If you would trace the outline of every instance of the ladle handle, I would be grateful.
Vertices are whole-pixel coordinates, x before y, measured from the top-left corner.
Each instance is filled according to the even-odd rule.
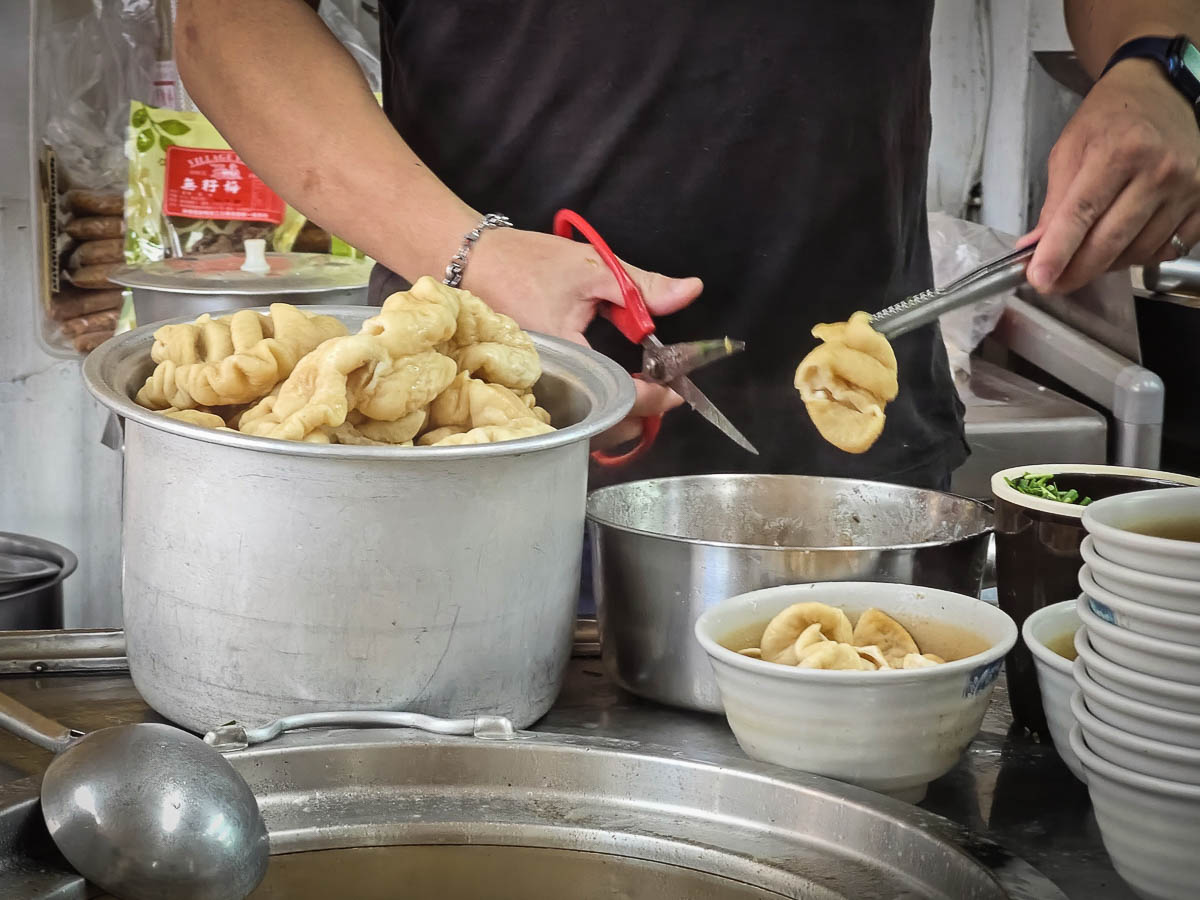
[[[38,713],[6,694],[0,692],[0,728],[38,746],[56,753],[60,752],[70,745],[76,736],[65,726]]]

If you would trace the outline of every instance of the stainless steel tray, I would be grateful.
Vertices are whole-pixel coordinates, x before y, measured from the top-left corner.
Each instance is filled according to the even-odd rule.
[[[912,806],[827,780],[717,755],[695,755],[633,742],[525,732],[511,741],[485,741],[390,730],[305,731],[228,757],[255,789],[272,837],[272,870],[255,897],[324,898],[334,886],[344,898],[391,897],[401,883],[411,896],[433,896],[416,885],[436,885],[441,900],[486,897],[490,900],[535,896],[655,898],[791,898],[877,900],[1035,900],[1066,900],[1045,878],[995,845],[973,839],[959,826]],[[32,898],[85,898],[86,886],[56,860],[41,832],[32,779],[0,794],[0,873],[12,896]]]

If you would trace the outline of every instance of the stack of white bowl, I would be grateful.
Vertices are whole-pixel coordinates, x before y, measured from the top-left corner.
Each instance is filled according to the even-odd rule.
[[[1089,533],[1083,544],[1078,611],[1082,625],[1076,635],[1075,679],[1079,689],[1071,700],[1076,723],[1070,738],[1071,747],[1083,766],[1098,824],[1115,868],[1140,896],[1157,900],[1193,900],[1200,895],[1200,541],[1155,536],[1151,533],[1187,523],[1200,529],[1200,488],[1178,488],[1114,496],[1088,506],[1082,520]]]

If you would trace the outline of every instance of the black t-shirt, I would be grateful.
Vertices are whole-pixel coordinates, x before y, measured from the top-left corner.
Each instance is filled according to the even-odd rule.
[[[966,458],[961,411],[938,332],[931,326],[896,340],[901,388],[879,442],[864,455],[847,455],[820,439],[792,385],[796,364],[813,345],[812,324],[846,319],[855,310],[875,311],[932,283],[924,199],[929,135],[929,37],[932,0],[385,0],[381,5],[385,111],[400,133],[429,167],[474,208],[505,213],[521,228],[547,231],[558,208],[572,207],[590,221],[623,259],[647,269],[705,280],[704,294],[687,310],[658,320],[658,336],[665,342],[729,336],[747,342],[745,353],[693,374],[694,380],[762,452],[753,458],[686,407],[668,416],[652,454],[604,479],[735,471],[840,475],[902,481],[928,481],[930,471],[946,473]],[[595,346],[636,371],[641,353],[602,320],[588,333]]]

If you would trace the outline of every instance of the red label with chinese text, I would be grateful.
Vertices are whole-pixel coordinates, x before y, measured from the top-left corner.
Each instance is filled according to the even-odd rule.
[[[210,150],[170,146],[166,151],[163,209],[166,215],[201,219],[259,221],[279,224],[284,218],[285,202],[260,180],[232,150]]]

